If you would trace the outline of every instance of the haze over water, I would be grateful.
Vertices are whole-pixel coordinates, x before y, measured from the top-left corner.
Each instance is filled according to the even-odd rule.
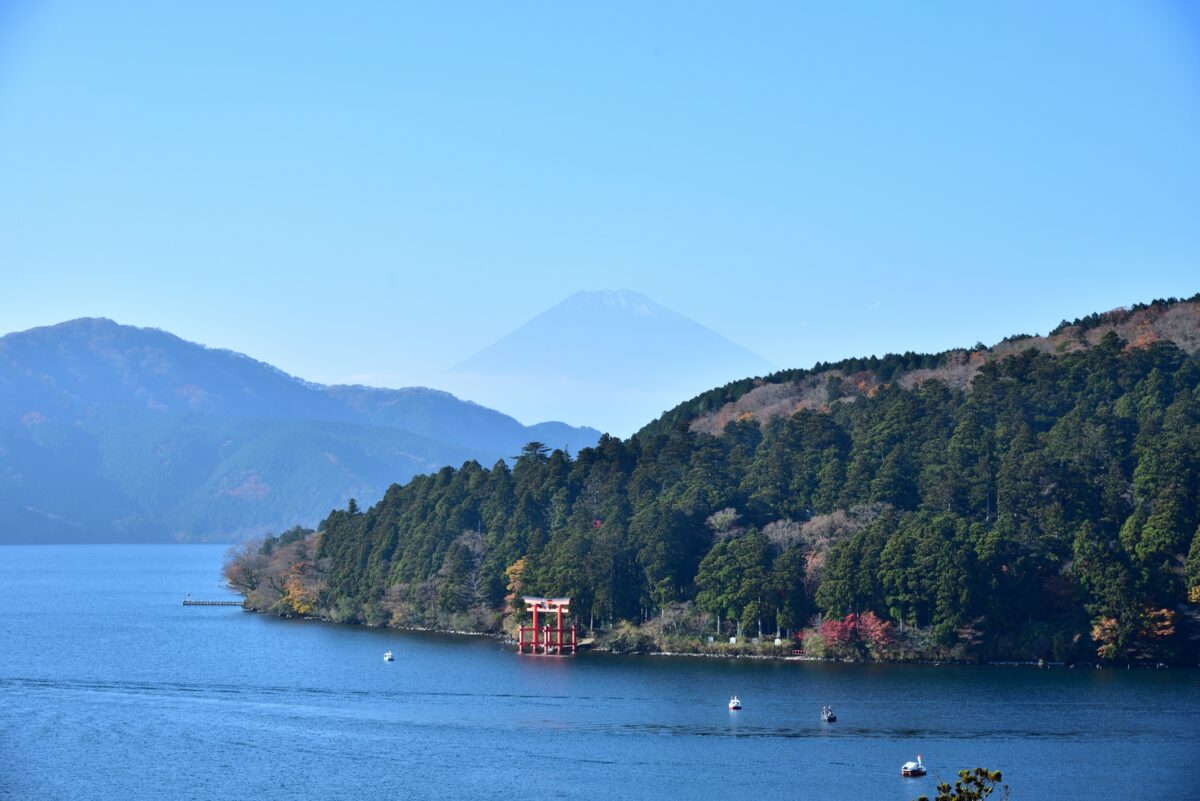
[[[474,798],[914,799],[960,768],[982,765],[1002,770],[1016,800],[1200,798],[1193,765],[1200,736],[1200,672],[1193,670],[1041,670],[1025,667],[877,666],[582,655],[573,659],[520,658],[494,640],[428,635],[276,619],[229,608],[185,608],[179,603],[187,591],[204,598],[234,597],[219,585],[220,546],[33,546],[0,548],[0,799]],[[923,780],[901,780],[898,766],[920,751],[932,772]],[[817,716],[823,703],[834,704],[841,722],[823,726]],[[733,692],[747,705],[739,714],[724,709]],[[397,652],[394,664],[381,660],[388,648]]]

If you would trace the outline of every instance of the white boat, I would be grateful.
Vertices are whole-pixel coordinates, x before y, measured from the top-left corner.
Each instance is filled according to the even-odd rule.
[[[837,721],[837,717],[832,708],[832,707],[827,706],[822,708],[821,718],[823,722],[829,723]]]
[[[911,761],[904,763],[901,769],[901,775],[911,777],[924,776],[927,772],[921,761],[922,757],[919,753],[915,762]]]
[[[389,650],[385,652],[384,656],[384,660],[389,662],[394,661],[394,657],[393,652]]]
[[[742,709],[742,705],[738,697],[736,695],[731,697],[728,704],[728,708],[731,710],[738,710]]]

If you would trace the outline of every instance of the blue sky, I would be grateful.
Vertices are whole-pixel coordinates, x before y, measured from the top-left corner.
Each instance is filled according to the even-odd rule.
[[[1200,288],[1200,16],[1187,1],[1165,2],[623,4],[487,3],[0,2],[0,330],[11,331],[87,315],[164,328],[190,339],[245,352],[311,380],[438,385],[441,372],[578,289],[630,288],[639,291],[784,366],[887,351],[932,350],[1048,330],[1061,318]]]

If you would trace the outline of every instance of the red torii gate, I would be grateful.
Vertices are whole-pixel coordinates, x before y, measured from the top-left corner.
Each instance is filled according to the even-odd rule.
[[[527,646],[531,654],[555,654],[562,655],[567,649],[574,655],[577,645],[576,626],[564,627],[564,615],[568,610],[571,598],[558,598],[524,597],[523,599],[532,615],[532,625],[519,627],[518,653],[524,653]],[[557,625],[539,624],[539,613],[548,615],[554,612],[557,616]]]

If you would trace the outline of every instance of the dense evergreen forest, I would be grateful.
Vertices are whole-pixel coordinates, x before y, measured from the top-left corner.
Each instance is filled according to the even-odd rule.
[[[1169,340],[1130,343],[1111,330],[1093,345],[1062,354],[1029,348],[983,363],[963,389],[933,378],[904,389],[894,378],[906,371],[940,366],[949,356],[893,356],[854,364],[874,377],[871,390],[765,421],[746,414],[715,436],[688,426],[688,420],[749,388],[714,390],[721,397],[690,401],[626,441],[608,436],[574,456],[530,442],[512,465],[499,461],[490,470],[473,461],[393,486],[373,508],[333,510],[315,534],[301,530],[245,546],[227,565],[226,574],[257,609],[373,624],[495,631],[513,625],[520,595],[571,595],[577,619],[619,649],[706,650],[733,638],[777,637],[811,655],[879,659],[929,658],[1195,662],[1200,650],[1200,362]]]

